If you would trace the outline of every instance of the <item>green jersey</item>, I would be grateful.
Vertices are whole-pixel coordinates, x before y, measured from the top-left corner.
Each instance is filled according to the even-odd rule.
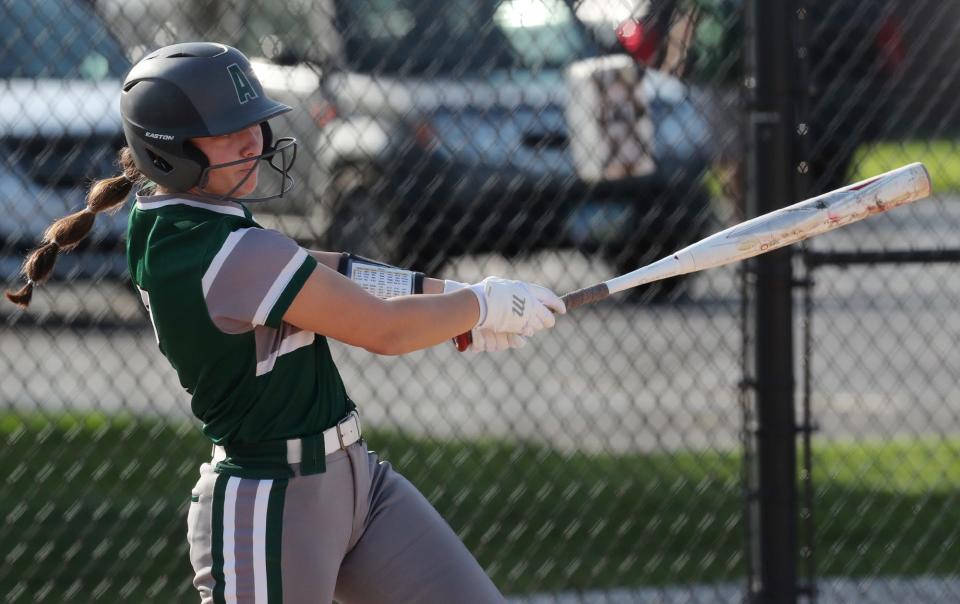
[[[318,262],[287,236],[258,226],[245,206],[231,202],[217,202],[182,194],[138,196],[128,222],[127,257],[130,273],[151,318],[159,348],[175,369],[182,385],[192,396],[192,411],[203,423],[203,432],[216,444],[240,446],[320,434],[354,408],[332,359],[325,338],[283,322],[282,317]]]

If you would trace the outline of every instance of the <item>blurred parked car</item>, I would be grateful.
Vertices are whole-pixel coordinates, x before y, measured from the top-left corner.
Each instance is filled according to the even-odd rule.
[[[807,117],[808,154],[812,186],[824,191],[845,185],[853,152],[863,143],[884,136],[908,136],[907,129],[891,128],[890,115],[896,115],[906,124],[913,122],[891,108],[904,102],[903,96],[894,94],[898,82],[905,74],[907,52],[903,24],[898,15],[898,0],[835,0],[806,3],[802,27],[805,31],[810,86],[802,114]],[[714,105],[704,111],[718,117],[710,120],[718,140],[727,140],[730,145],[743,143],[732,100],[739,96],[744,77],[745,9],[744,0],[647,0],[635,3],[631,17],[616,24],[597,22],[595,36],[603,38],[613,29],[620,40],[614,49],[625,48],[641,63],[663,70],[712,92]],[[594,4],[603,0],[583,0],[583,4]]]
[[[308,189],[330,215],[324,243],[331,249],[346,249],[433,272],[455,255],[479,252],[523,253],[545,248],[572,247],[601,254],[622,271],[702,236],[710,202],[701,180],[708,162],[708,133],[679,80],[654,70],[638,71],[630,59],[614,67],[592,64],[598,53],[567,4],[561,1],[391,0],[360,2],[331,0],[304,17],[314,30],[309,39],[275,32],[275,63],[256,66],[270,94],[284,100],[291,65],[313,64],[320,79],[320,93],[309,102],[317,134],[302,136],[316,145],[297,161],[311,162]],[[625,131],[616,145],[623,161],[589,175],[585,169],[591,148],[609,133],[596,132],[598,123],[613,124],[625,105],[632,108],[618,120]],[[612,74],[613,84],[596,90],[580,88]],[[611,152],[610,141],[595,149],[597,155]],[[603,98],[614,90],[623,98]],[[572,151],[579,145],[580,160]]]
[[[0,248],[5,256],[14,256],[38,242],[45,228],[55,219],[83,208],[86,189],[91,180],[117,174],[116,151],[124,144],[119,115],[119,96],[122,79],[129,67],[125,53],[87,2],[79,0],[46,0],[42,2],[0,2],[0,84],[0,144],[3,150],[0,166],[0,207],[4,216],[0,224]],[[122,214],[98,218],[89,246],[116,247],[125,229],[125,218]]]

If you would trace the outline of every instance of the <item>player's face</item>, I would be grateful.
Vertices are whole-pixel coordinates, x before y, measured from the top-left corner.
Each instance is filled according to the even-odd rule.
[[[263,139],[261,127],[257,123],[243,130],[219,136],[195,138],[191,140],[207,157],[211,166],[256,156],[262,153]],[[259,159],[228,167],[210,170],[208,181],[203,188],[204,192],[219,195],[224,195],[230,193],[231,197],[241,197],[249,194],[256,188]],[[233,190],[245,177],[246,179],[240,187]]]

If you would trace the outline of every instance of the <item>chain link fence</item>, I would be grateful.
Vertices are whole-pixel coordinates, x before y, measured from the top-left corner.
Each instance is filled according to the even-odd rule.
[[[951,509],[958,493],[957,453],[958,415],[953,393],[957,375],[946,340],[952,340],[957,283],[952,274],[960,257],[953,233],[957,225],[956,182],[949,175],[954,154],[943,146],[957,135],[956,108],[953,104],[955,37],[960,18],[955,6],[936,2],[886,2],[820,3],[837,19],[799,21],[798,44],[811,49],[806,61],[811,91],[798,111],[811,122],[811,134],[799,137],[800,154],[815,164],[824,153],[850,161],[843,171],[838,163],[800,176],[799,188],[819,189],[839,175],[858,180],[915,160],[925,161],[933,173],[936,197],[876,221],[867,221],[827,238],[811,240],[802,251],[803,312],[801,393],[804,421],[814,432],[806,441],[805,496],[801,521],[805,525],[802,552],[807,583],[826,598],[843,590],[845,577],[859,577],[878,601],[948,602],[958,599],[957,531]]]
[[[7,287],[15,288],[20,260],[52,219],[81,208],[89,179],[112,175],[121,139],[118,99],[125,70],[149,50],[178,41],[217,39],[250,55],[268,95],[294,107],[273,129],[300,141],[292,196],[252,208],[258,221],[316,249],[347,250],[465,282],[496,274],[542,283],[562,293],[631,270],[748,216],[745,185],[749,96],[747,3],[740,0],[316,0],[241,1],[6,0],[0,3],[1,141],[0,264]],[[748,389],[750,282],[747,264],[659,282],[576,312],[523,349],[493,356],[457,354],[449,345],[393,359],[331,343],[348,391],[360,408],[368,440],[431,500],[500,587],[515,602],[741,602],[753,573],[748,505],[751,399]],[[960,445],[952,344],[960,334],[955,309],[960,290],[950,264],[839,263],[833,252],[953,249],[957,226],[953,85],[960,13],[948,2],[797,2],[798,199],[919,159],[932,171],[937,197],[812,241],[796,257],[805,285],[796,291],[798,427],[815,427],[797,471],[804,499],[797,501],[808,599],[829,602],[958,600]],[[189,398],[156,346],[148,319],[125,273],[123,213],[101,218],[89,242],[62,260],[27,313],[3,306],[0,337],[1,551],[0,594],[6,602],[190,601],[195,598],[185,540],[189,490],[210,451],[190,413]]]

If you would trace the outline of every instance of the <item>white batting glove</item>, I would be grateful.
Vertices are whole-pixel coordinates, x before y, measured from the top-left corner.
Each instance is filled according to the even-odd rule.
[[[554,312],[560,314],[565,313],[565,306],[561,299],[548,289],[537,285],[494,277],[487,277],[482,281],[469,287],[479,299],[481,309],[480,318],[474,329],[490,329],[497,332],[516,333],[529,337],[541,330],[553,327],[555,323]]]
[[[566,314],[566,306],[562,299],[549,289],[537,284],[527,282],[526,285],[543,305],[551,310],[553,314]]]
[[[445,294],[460,290],[469,287],[469,284],[452,280],[444,280],[444,286],[443,293]]]
[[[486,352],[491,353],[502,352],[506,350],[522,348],[526,345],[526,338],[520,334],[498,332],[487,329],[475,329],[471,330],[471,344],[464,352]],[[448,293],[469,287],[469,284],[445,279],[443,293]]]
[[[516,349],[524,347],[527,341],[525,337],[519,334],[512,333],[498,332],[487,329],[474,329],[471,331],[472,343],[466,350],[468,352],[486,352],[491,353],[502,352],[511,349]]]

